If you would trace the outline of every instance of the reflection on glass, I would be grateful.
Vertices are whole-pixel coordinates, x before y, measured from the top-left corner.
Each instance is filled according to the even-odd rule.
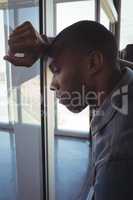
[[[109,31],[109,27],[110,23],[109,19],[106,14],[104,10],[101,8],[100,13],[100,23],[103,24]]]
[[[40,114],[40,77],[38,76],[36,77],[26,82],[27,83],[22,84],[21,88],[21,92],[22,112],[22,122],[27,123],[39,124],[41,119]]]
[[[133,8],[132,10],[133,6],[133,1],[129,0],[122,0],[121,3],[121,22],[120,39],[120,50],[124,49],[125,48],[127,44],[133,44]]]
[[[63,29],[68,26],[78,21],[85,20],[94,20],[95,18],[95,1],[91,0],[87,1],[80,1],[61,3],[57,3],[56,6],[56,33],[58,33]],[[65,107],[57,102],[57,128],[62,130],[75,131],[87,132],[88,134],[89,126],[89,109],[87,108],[80,113],[78,114],[74,114],[69,111]]]

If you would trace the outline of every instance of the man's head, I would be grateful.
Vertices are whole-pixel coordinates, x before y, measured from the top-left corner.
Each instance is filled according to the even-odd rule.
[[[55,90],[58,98],[60,98],[60,103],[64,104],[67,108],[73,112],[79,112],[84,109],[87,105],[91,103],[92,97],[96,91],[98,86],[97,84],[101,78],[111,72],[116,65],[117,52],[117,48],[116,43],[114,37],[110,31],[100,24],[92,21],[80,21],[70,26],[65,29],[58,35],[56,37],[52,43],[49,50],[49,55],[52,59],[50,66],[50,68],[53,73],[53,79],[51,85],[51,89]]]

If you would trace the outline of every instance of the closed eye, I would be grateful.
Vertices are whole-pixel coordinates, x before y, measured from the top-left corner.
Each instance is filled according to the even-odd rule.
[[[55,74],[60,72],[60,68],[58,66],[51,64],[50,63],[49,67],[52,73]]]

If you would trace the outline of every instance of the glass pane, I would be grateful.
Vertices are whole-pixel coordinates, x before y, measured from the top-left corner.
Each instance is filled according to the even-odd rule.
[[[25,83],[22,84],[21,88],[21,92],[22,110],[22,121],[23,123],[40,124],[40,92],[40,78],[41,77],[37,76],[36,77],[30,80]]]
[[[16,197],[16,192],[17,188],[16,187],[16,172],[15,174],[16,168],[15,157],[15,153],[14,148],[15,150],[14,143],[14,136],[12,133],[0,131],[0,199],[3,200],[17,200]]]
[[[68,26],[78,21],[83,20],[94,20],[95,18],[95,13],[94,0],[93,0],[85,1],[79,1],[63,3],[57,3],[56,6],[56,33],[58,33],[63,29]]]
[[[83,111],[81,113],[77,114],[72,113],[68,110],[62,105],[58,103],[57,112],[58,125],[58,129],[64,130],[75,131],[84,132],[88,132],[89,128],[89,109],[88,107]]]
[[[12,121],[15,139],[15,146],[16,170],[17,184],[16,186],[17,190],[16,199],[23,200],[30,200],[28,199],[37,200],[41,200],[43,191],[42,177],[42,159],[41,122],[41,112],[40,83],[40,63],[38,60],[31,68],[19,67],[14,66],[5,61],[7,67],[9,75],[8,81],[9,81],[10,91],[9,89],[11,100],[9,105],[12,116]],[[9,0],[9,4],[7,6],[4,11],[4,36],[5,34],[4,42],[6,43],[6,47],[4,50],[4,55],[8,48],[7,41],[10,34],[14,28],[21,24],[25,21],[30,21],[38,31],[39,29],[39,5],[36,0],[30,1],[15,1]]]
[[[7,82],[6,69],[6,65],[4,59],[3,61],[3,57],[5,54],[5,40],[4,19],[4,11],[2,10],[0,10],[0,31],[1,29],[0,34],[1,41],[0,48],[0,124],[1,122],[8,123],[9,123],[8,109],[8,105],[7,88]]]
[[[109,19],[106,14],[104,10],[101,8],[100,13],[100,23],[103,24],[109,31],[109,26],[110,22]]]
[[[80,1],[61,3],[57,3],[56,6],[56,33],[58,33],[63,29],[68,26],[78,21],[83,20],[94,20],[95,18],[95,1],[91,0],[87,1]],[[87,108],[80,113],[78,114],[74,114],[69,111],[68,111],[66,107],[62,105],[57,102],[57,128],[63,130],[82,132],[84,132],[88,133],[89,129],[89,108]],[[68,14],[69,12],[69,16]]]
[[[121,50],[126,47],[127,44],[133,44],[133,9],[132,11],[133,5],[133,1],[129,0],[122,0],[121,3],[121,23],[120,38],[120,50]]]
[[[30,76],[26,78],[24,76],[25,81],[21,85],[20,91],[21,101],[21,110],[20,114],[22,115],[21,118],[21,119],[23,123],[34,124],[40,124],[41,117],[40,114],[40,74],[40,68],[39,70],[40,65],[38,61],[33,67],[32,65],[33,70],[29,70],[31,71],[26,73],[30,73]],[[18,9],[18,20],[17,18],[18,24],[24,23],[22,22],[29,20],[38,32],[39,30],[39,21],[38,23],[39,16],[38,7],[30,7],[26,8],[22,8]]]

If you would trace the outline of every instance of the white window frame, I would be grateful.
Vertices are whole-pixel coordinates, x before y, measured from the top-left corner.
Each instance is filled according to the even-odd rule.
[[[103,9],[108,17],[111,23],[114,23],[118,21],[118,15],[114,5],[113,0],[101,0],[101,5]]]

